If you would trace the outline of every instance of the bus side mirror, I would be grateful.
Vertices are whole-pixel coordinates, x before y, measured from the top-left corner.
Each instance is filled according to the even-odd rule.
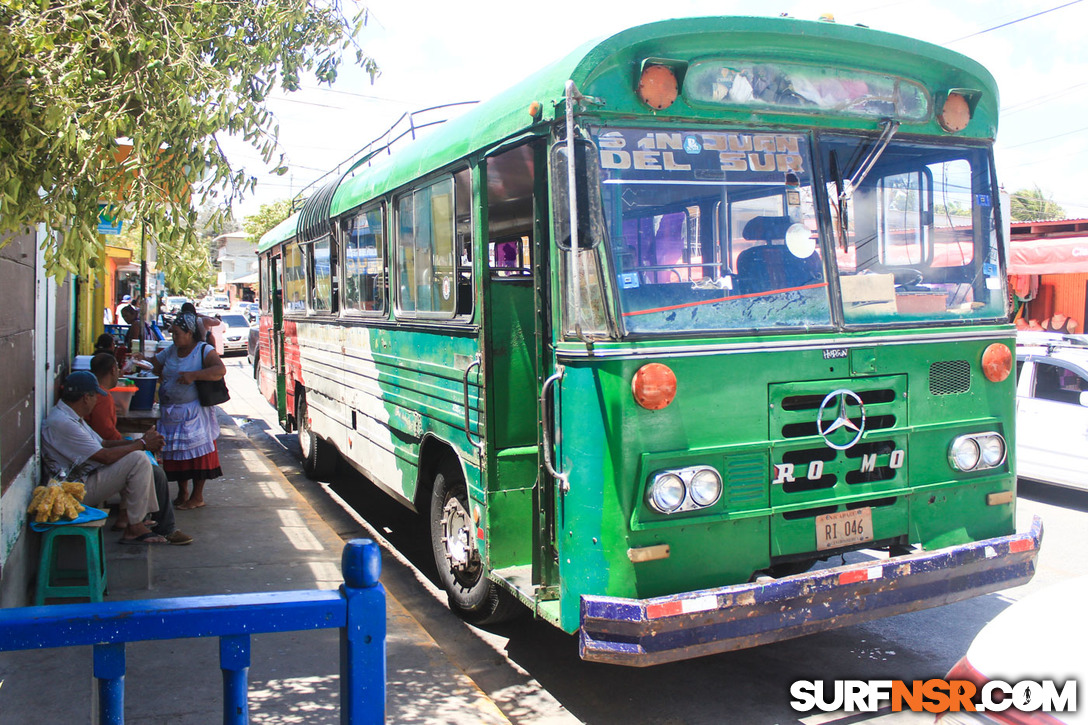
[[[575,143],[575,179],[578,221],[578,245],[580,249],[592,249],[601,243],[605,232],[600,191],[600,178],[596,146],[584,139],[577,139]],[[568,152],[566,142],[561,141],[552,146],[551,153],[551,168],[553,195],[555,206],[555,237],[557,245],[564,250],[571,249],[569,210]]]

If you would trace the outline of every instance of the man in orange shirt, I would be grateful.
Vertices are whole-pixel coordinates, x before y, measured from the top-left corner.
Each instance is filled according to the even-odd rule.
[[[151,531],[166,538],[168,543],[176,545],[192,544],[192,537],[175,528],[173,506],[165,473],[159,465],[153,464],[152,468],[154,479],[155,496],[159,507],[156,517],[160,521]],[[84,419],[91,428],[105,441],[123,440],[124,436],[117,429],[117,414],[112,395],[99,395],[94,408]],[[90,366],[102,389],[107,391],[116,386],[119,378],[119,370],[116,359],[111,353],[99,353],[92,358]],[[119,515],[115,528],[126,525],[127,515],[123,510]]]

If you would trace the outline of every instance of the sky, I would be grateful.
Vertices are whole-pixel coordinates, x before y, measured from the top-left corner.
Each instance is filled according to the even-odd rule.
[[[283,176],[272,176],[253,150],[237,141],[226,143],[230,160],[258,178],[258,189],[234,207],[237,220],[257,212],[261,205],[291,196],[388,129],[403,113],[441,104],[489,98],[585,42],[639,24],[668,18],[713,15],[781,15],[814,20],[829,12],[839,24],[859,24],[945,46],[978,61],[992,73],[999,85],[1001,114],[995,152],[998,180],[1009,192],[1036,186],[1065,209],[1067,218],[1088,218],[1088,26],[1088,0],[809,0],[792,2],[769,0],[624,0],[549,0],[532,4],[523,0],[376,0],[366,3],[369,21],[356,40],[382,69],[374,84],[349,56],[332,88],[308,80],[301,91],[272,98],[269,105],[280,125],[280,141],[291,171]]]

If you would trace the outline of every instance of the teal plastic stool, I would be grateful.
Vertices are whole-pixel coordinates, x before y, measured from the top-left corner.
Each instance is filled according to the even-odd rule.
[[[40,562],[38,571],[35,604],[42,605],[47,598],[64,598],[87,597],[92,602],[102,602],[107,586],[106,566],[103,547],[103,531],[105,519],[84,523],[55,526],[43,533]],[[56,542],[62,537],[81,537],[84,542],[86,569],[63,569],[59,567],[59,548]],[[86,584],[55,584],[56,581],[86,578]]]

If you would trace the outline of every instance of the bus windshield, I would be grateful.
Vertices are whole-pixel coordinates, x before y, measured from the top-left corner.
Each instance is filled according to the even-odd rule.
[[[841,308],[841,322],[848,326],[931,323],[976,319],[997,319],[1005,315],[1005,289],[998,259],[992,175],[985,148],[912,143],[898,140],[884,145],[874,137],[821,137],[815,151],[809,135],[779,131],[642,129],[605,127],[591,131],[600,153],[602,207],[624,334],[831,329],[834,308]],[[828,210],[819,214],[813,158],[819,158],[819,182],[825,185]],[[826,276],[834,269],[838,272],[837,298]],[[820,218],[832,221],[821,244]]]
[[[820,143],[835,250],[844,319],[848,326],[900,322],[939,322],[1000,318],[1006,314],[1006,289],[998,254],[996,202],[987,151],[981,147],[936,145],[896,140],[886,146],[863,179],[856,172],[878,143],[873,139],[853,137],[824,137]],[[851,187],[850,178],[856,178],[856,188]]]
[[[831,324],[828,290],[819,247],[808,136],[796,133],[737,131],[687,131],[607,128],[594,135],[600,151],[602,202],[625,332],[667,333],[706,330],[749,330],[823,327]]]

